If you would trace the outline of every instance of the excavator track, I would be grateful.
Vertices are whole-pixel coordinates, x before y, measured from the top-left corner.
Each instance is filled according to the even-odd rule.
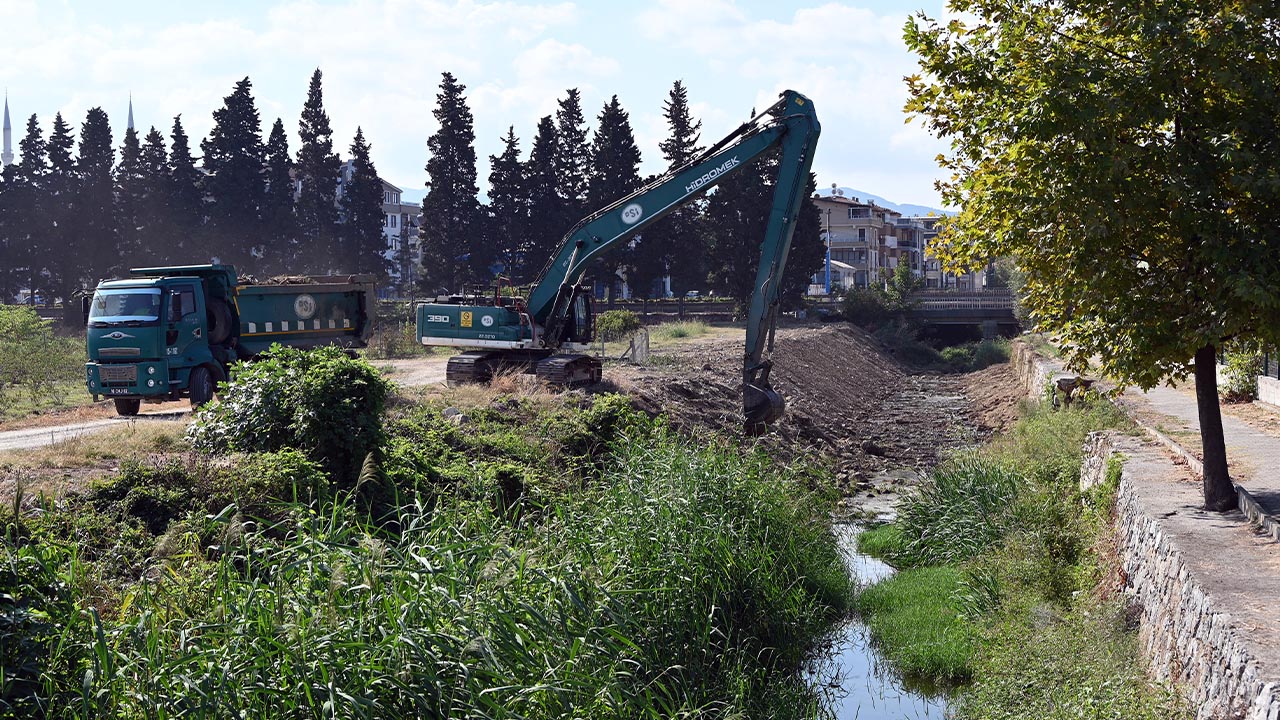
[[[590,385],[599,382],[602,376],[602,365],[598,359],[590,356],[578,354],[557,354],[546,358],[537,363],[536,370],[537,377],[554,386],[575,387]]]
[[[450,387],[456,387],[462,384],[479,384],[488,383],[492,378],[495,362],[500,353],[488,352],[478,352],[472,351],[450,357],[446,367],[446,384]]]

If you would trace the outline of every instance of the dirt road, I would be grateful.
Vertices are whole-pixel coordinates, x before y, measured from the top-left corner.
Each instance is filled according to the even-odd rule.
[[[83,436],[97,433],[134,422],[160,422],[184,420],[190,416],[190,410],[174,410],[151,413],[144,413],[132,418],[116,417],[58,425],[12,430],[0,432],[0,452],[26,449],[50,445]]]

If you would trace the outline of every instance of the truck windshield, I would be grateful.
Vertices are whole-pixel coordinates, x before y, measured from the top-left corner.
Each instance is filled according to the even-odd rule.
[[[159,289],[121,289],[119,290],[100,290],[95,293],[89,315],[90,321],[111,322],[136,321],[157,321],[160,316],[161,293]]]

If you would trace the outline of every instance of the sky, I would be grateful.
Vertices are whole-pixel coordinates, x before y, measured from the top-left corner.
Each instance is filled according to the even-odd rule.
[[[902,113],[907,94],[903,77],[918,70],[902,39],[904,23],[915,11],[939,18],[945,0],[814,2],[799,0],[591,0],[532,2],[449,0],[126,1],[0,0],[0,85],[6,90],[13,123],[15,152],[29,116],[36,113],[46,136],[58,111],[78,131],[88,109],[101,106],[109,115],[120,147],[130,95],[140,135],[154,125],[167,136],[178,113],[196,151],[212,126],[212,115],[241,78],[250,77],[265,136],[277,117],[283,120],[296,156],[298,122],[311,74],[317,66],[323,73],[324,104],[334,131],[334,149],[345,158],[358,125],[372,146],[374,163],[383,178],[407,191],[426,185],[427,138],[439,128],[432,115],[442,72],[452,72],[462,84],[474,117],[481,192],[487,187],[488,156],[499,154],[508,126],[513,127],[526,158],[539,118],[554,112],[567,87],[580,89],[589,126],[614,93],[630,116],[646,175],[666,169],[657,146],[668,133],[662,107],[675,80],[683,81],[706,146],[721,138],[788,88],[811,97],[823,127],[814,166],[820,189],[836,184],[878,194],[894,202],[942,206],[933,182],[941,175],[934,158],[947,147]]]

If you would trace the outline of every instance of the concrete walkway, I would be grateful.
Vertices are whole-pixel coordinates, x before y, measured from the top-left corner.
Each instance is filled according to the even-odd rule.
[[[1247,490],[1267,513],[1280,518],[1280,436],[1265,432],[1232,415],[1230,406],[1224,406],[1222,419],[1229,469],[1232,479]],[[1169,437],[1194,458],[1202,459],[1198,413],[1193,385],[1178,388],[1158,387],[1146,392],[1132,389],[1121,396],[1120,403],[1131,415]]]

